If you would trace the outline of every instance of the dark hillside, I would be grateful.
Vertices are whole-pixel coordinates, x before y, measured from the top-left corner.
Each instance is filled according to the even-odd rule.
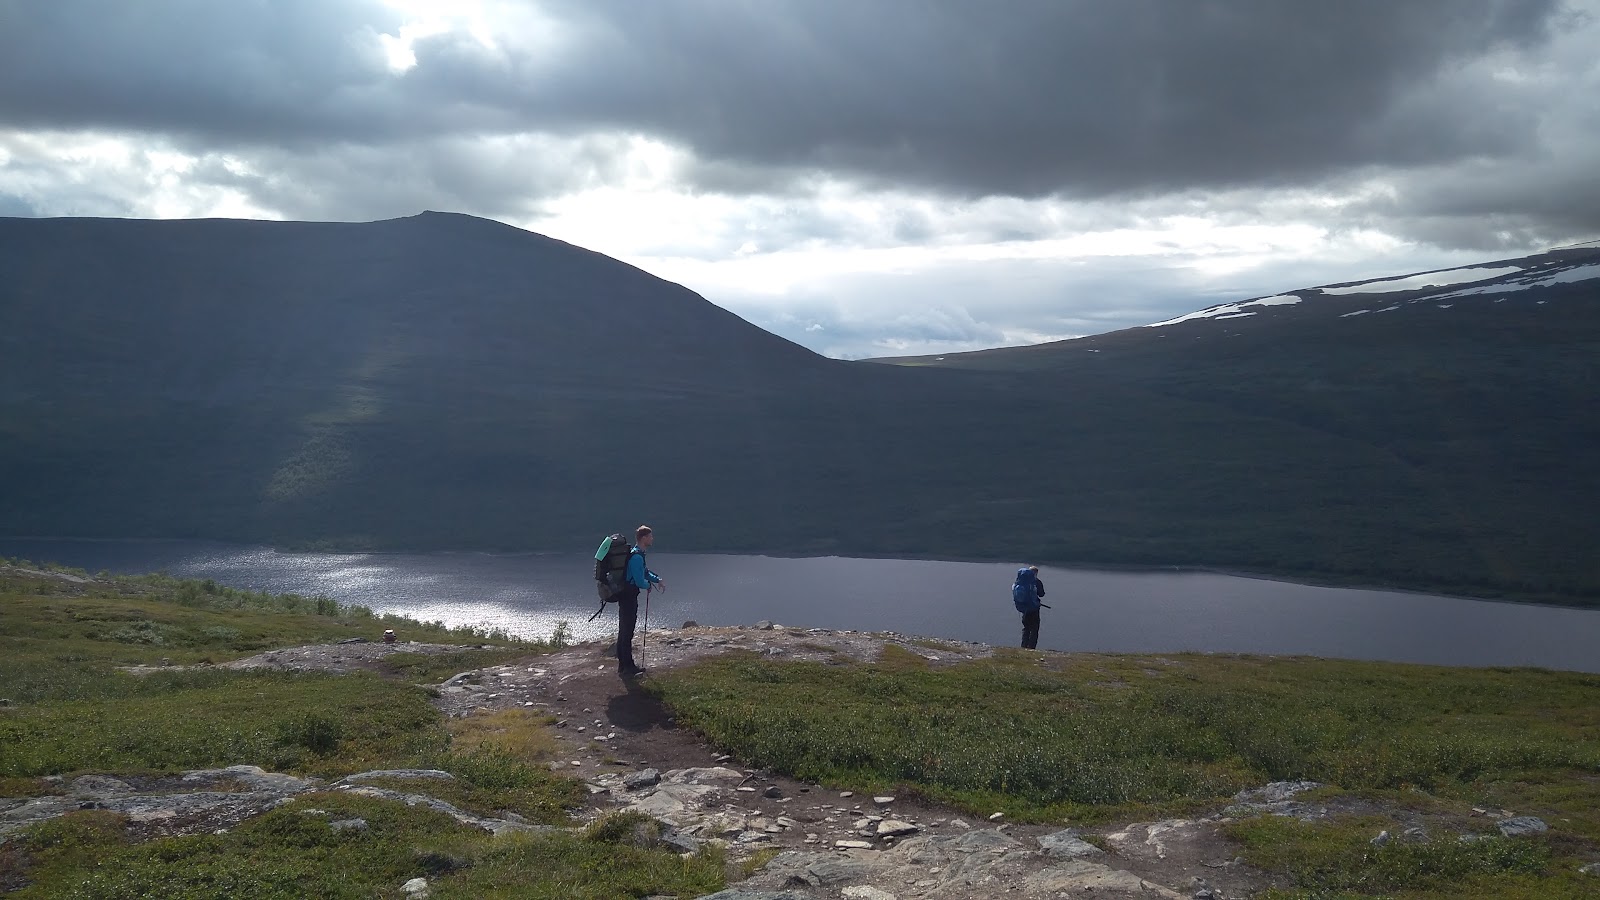
[[[0,219],[0,535],[214,538],[347,548],[587,549],[601,532],[651,520],[673,549],[932,555],[1132,565],[1198,565],[1585,602],[1598,596],[1595,474],[1583,468],[1595,445],[1595,305],[1586,282],[1529,289],[1514,318],[1508,304],[1338,317],[1371,296],[1272,306],[1251,319],[1208,319],[1037,348],[950,357],[937,367],[832,362],[756,328],[682,288],[590,251],[470,216],[427,214],[369,224]]]
[[[1315,432],[1386,458],[1386,465],[1412,481],[1440,539],[1434,552],[1417,551],[1413,565],[1427,570],[1431,558],[1455,557],[1456,570],[1493,582],[1589,592],[1599,583],[1600,473],[1593,464],[1600,442],[1600,282],[1600,250],[1586,248],[1483,264],[1484,269],[1521,269],[1502,276],[1438,287],[1342,294],[1313,289],[1291,293],[1298,303],[1231,304],[1192,320],[1022,348],[901,360],[903,364],[1021,373],[1065,390],[1092,377],[1216,407],[1220,414],[1252,416]],[[1338,478],[1338,460],[1325,456],[1302,460],[1308,479]],[[1269,445],[1253,449],[1252,458],[1266,458],[1280,449]],[[1380,496],[1352,492],[1355,503],[1377,501]],[[1393,509],[1394,521],[1421,511]]]

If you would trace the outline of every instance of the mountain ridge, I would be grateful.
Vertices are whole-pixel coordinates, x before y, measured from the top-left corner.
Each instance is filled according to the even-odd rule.
[[[1426,329],[1392,313],[1337,320],[1351,340],[1333,344],[1282,313],[1115,332],[1068,345],[977,354],[1005,365],[891,365],[826,359],[721,310],[687,289],[573,245],[454,213],[370,223],[0,219],[0,473],[0,534],[221,539],[343,549],[573,549],[598,535],[650,520],[681,550],[963,557],[1114,566],[1188,566],[1574,603],[1600,601],[1592,507],[1600,487],[1582,465],[1600,429],[1582,403],[1596,381],[1589,282],[1528,288],[1557,298],[1510,330],[1466,303]]]

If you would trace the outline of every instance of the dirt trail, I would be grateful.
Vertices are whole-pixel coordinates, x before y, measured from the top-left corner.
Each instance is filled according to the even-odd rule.
[[[916,799],[860,796],[740,766],[674,724],[669,712],[634,682],[619,678],[608,645],[590,644],[459,675],[440,685],[439,707],[450,716],[517,707],[553,716],[562,753],[552,767],[584,780],[590,792],[586,818],[621,809],[644,811],[672,827],[676,844],[686,850],[706,840],[722,840],[735,860],[770,847],[780,854],[727,896],[731,900],[775,900],[779,897],[914,898],[1061,897],[1087,891],[1093,897],[1245,897],[1267,886],[1266,877],[1233,861],[1237,851],[1217,832],[1220,814],[1209,820],[1133,823],[1107,832],[1121,836],[1123,846],[1105,852],[1059,826],[1007,825]],[[657,673],[712,655],[743,649],[776,660],[876,660],[890,644],[941,665],[989,657],[994,649],[982,644],[821,629],[788,629],[780,627],[705,627],[652,631],[645,654],[649,668]]]

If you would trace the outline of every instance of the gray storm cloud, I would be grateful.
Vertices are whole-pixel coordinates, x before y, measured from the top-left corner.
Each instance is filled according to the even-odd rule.
[[[275,145],[314,140],[375,142],[449,134],[643,132],[686,146],[716,176],[772,187],[792,169],[815,170],[963,195],[1082,196],[1301,181],[1362,166],[1412,166],[1527,153],[1537,139],[1537,111],[1519,90],[1475,83],[1470,64],[1486,55],[1537,52],[1561,12],[1558,0],[1351,0],[1330,5],[1271,0],[1119,0],[1115,3],[1020,0],[997,5],[933,0],[593,3],[553,0],[489,47],[458,31],[418,41],[416,66],[399,76],[387,70],[377,37],[400,27],[395,10],[367,0],[254,3],[7,0],[0,10],[0,118],[15,127],[121,129]]]

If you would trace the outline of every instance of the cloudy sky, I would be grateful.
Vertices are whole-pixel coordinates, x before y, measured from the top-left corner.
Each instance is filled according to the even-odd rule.
[[[1475,262],[1600,237],[1600,0],[960,0],[0,0],[0,214],[373,220],[437,209],[487,216],[602,251],[684,284],[750,320],[832,356],[856,357],[1025,343],[1149,323],[1215,303],[1305,286]]]

